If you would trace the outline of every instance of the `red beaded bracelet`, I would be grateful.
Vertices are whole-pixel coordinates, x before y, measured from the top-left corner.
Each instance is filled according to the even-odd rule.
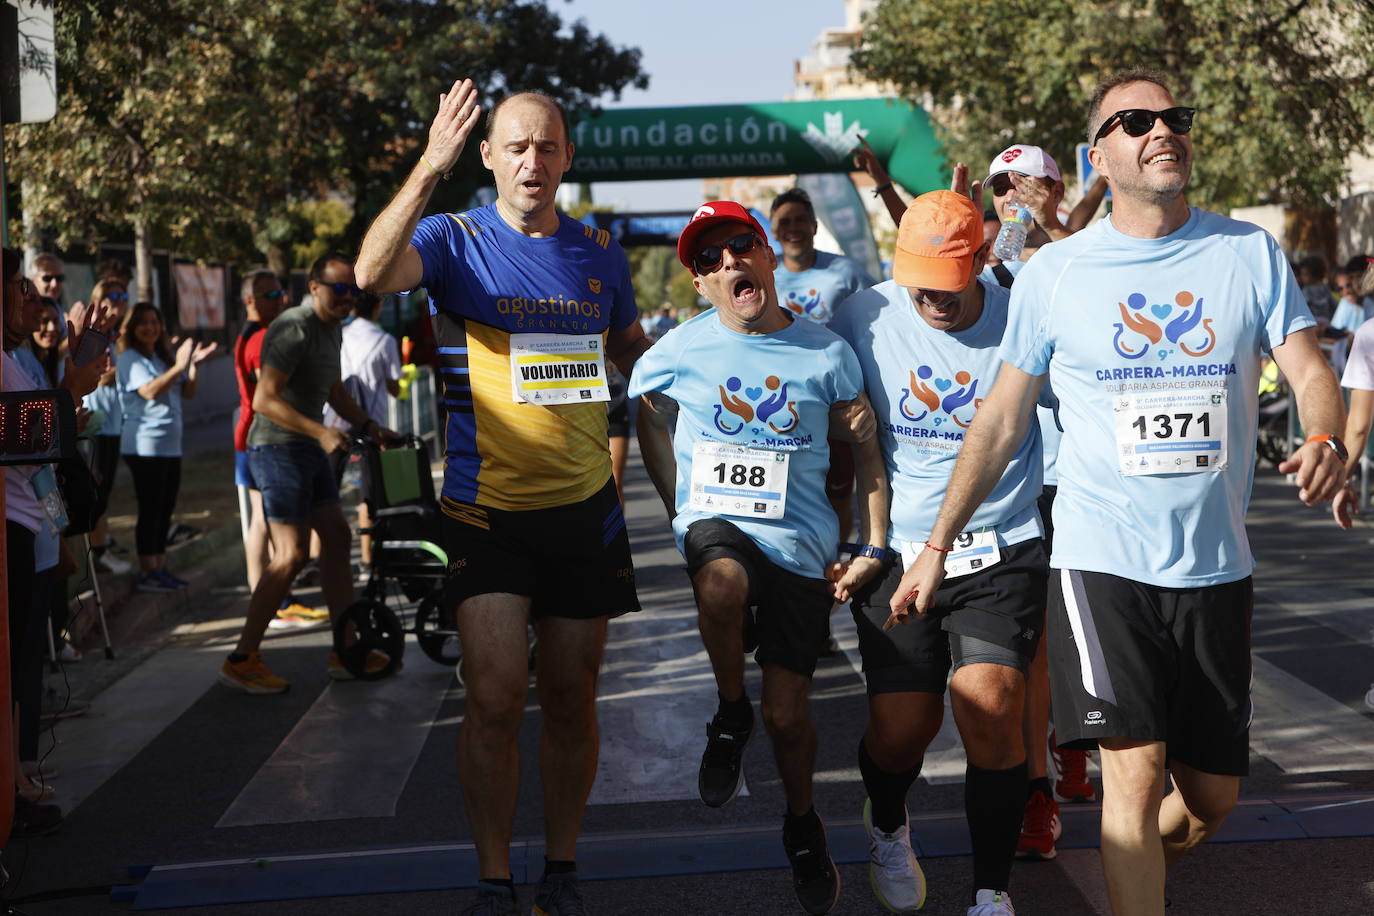
[[[932,544],[928,540],[923,544],[927,548],[943,554],[947,554],[951,552],[953,548],[940,548]]]

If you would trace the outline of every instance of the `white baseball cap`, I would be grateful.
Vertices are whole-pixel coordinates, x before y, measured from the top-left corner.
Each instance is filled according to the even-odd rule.
[[[1028,145],[1012,145],[1002,152],[992,160],[985,184],[994,176],[1001,173],[1012,172],[1036,178],[1047,177],[1056,182],[1061,180],[1060,170],[1053,158],[1039,147]]]

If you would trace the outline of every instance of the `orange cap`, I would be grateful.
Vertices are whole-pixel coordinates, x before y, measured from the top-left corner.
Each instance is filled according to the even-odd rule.
[[[963,290],[972,277],[973,257],[983,242],[982,215],[969,198],[948,190],[938,190],[921,195],[912,201],[901,219],[894,260],[893,278],[901,286],[950,291]]]

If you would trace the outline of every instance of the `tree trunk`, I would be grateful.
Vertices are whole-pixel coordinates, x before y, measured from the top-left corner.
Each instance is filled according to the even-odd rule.
[[[289,245],[277,242],[272,242],[267,245],[267,250],[265,251],[267,267],[285,283],[292,265]]]
[[[152,246],[151,231],[144,218],[136,218],[134,222],[135,236],[135,270],[134,283],[136,292],[132,298],[136,301],[156,302],[153,283]]]

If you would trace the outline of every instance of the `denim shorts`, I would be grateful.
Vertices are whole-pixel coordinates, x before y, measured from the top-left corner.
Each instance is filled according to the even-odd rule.
[[[313,442],[293,442],[289,443],[250,446],[247,451],[249,469],[262,495],[264,515],[270,523],[308,525],[313,509],[319,506],[339,502],[339,492],[333,471],[323,450]]]
[[[249,462],[248,451],[235,451],[235,485],[255,490],[259,489],[256,483]]]

